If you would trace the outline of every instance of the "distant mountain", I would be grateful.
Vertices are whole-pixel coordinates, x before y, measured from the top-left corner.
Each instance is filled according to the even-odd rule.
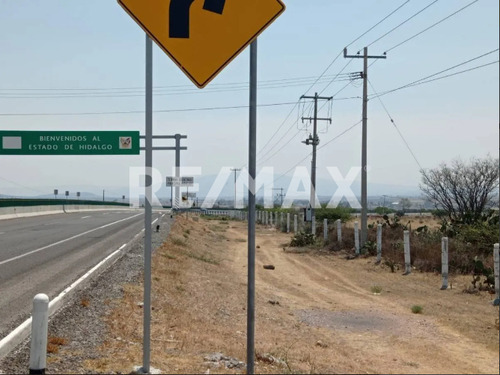
[[[85,200],[103,200],[103,194],[106,201],[113,201],[122,202],[125,195],[125,202],[128,202],[130,192],[128,187],[100,187],[91,185],[79,186],[59,186],[57,199],[65,199],[65,191],[69,191],[69,198],[73,199],[77,199],[76,193],[80,190],[81,194],[80,199]],[[381,197],[385,195],[387,204],[392,203],[391,200],[397,201],[402,197],[417,197],[421,196],[421,192],[417,186],[409,186],[388,184],[368,183],[368,197]],[[206,175],[202,176],[194,176],[194,182],[199,186],[196,191],[196,195],[200,200],[205,198],[209,193],[211,189],[216,187],[217,175]],[[321,201],[326,201],[330,199],[337,189],[336,183],[331,179],[318,179],[316,184],[317,188],[317,193]],[[223,179],[218,182],[220,189],[219,198],[231,201],[234,199],[234,175],[231,173],[224,182]],[[28,192],[24,192],[14,195],[18,197],[41,198],[54,198],[53,187],[36,187],[36,191],[47,191],[49,194],[41,194],[34,196]],[[164,181],[162,185],[155,193],[163,204],[170,204],[171,188],[166,186]],[[292,176],[283,176],[273,184],[273,189],[279,189],[283,188],[283,194],[286,194],[292,179]],[[351,188],[355,195],[359,198],[361,193],[360,180],[352,182]],[[182,187],[181,192],[186,193],[188,190],[191,194],[195,192],[195,187],[186,188]],[[308,198],[309,192],[305,192],[303,184],[300,184],[299,191],[303,191]],[[279,190],[273,190],[273,196],[278,200]],[[263,196],[262,188],[257,194],[258,199]],[[9,197],[9,195],[3,194],[0,197]]]

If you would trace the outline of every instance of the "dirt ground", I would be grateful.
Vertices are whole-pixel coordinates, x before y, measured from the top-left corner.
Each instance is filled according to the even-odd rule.
[[[500,312],[490,304],[493,296],[484,292],[478,295],[462,293],[471,278],[463,276],[450,278],[452,288],[441,292],[441,275],[417,273],[402,277],[401,272],[393,273],[385,266],[375,264],[375,258],[346,259],[341,253],[331,254],[319,249],[294,249],[287,247],[292,235],[281,233],[270,227],[258,226],[256,241],[256,296],[255,371],[259,373],[470,373],[499,373],[499,331],[495,324]],[[218,352],[240,361],[246,361],[247,238],[246,223],[178,216],[168,241],[153,256],[153,273],[151,365],[165,373],[245,373],[245,367],[227,369],[222,362],[209,362],[204,357]],[[100,349],[102,357],[85,363],[89,372],[113,372],[130,373],[134,365],[142,364],[142,285],[130,284],[125,286],[125,298],[109,302],[113,309],[105,319],[109,328],[108,339]],[[411,313],[414,305],[420,305],[424,310],[419,314]],[[264,269],[263,265],[274,265],[274,270]]]

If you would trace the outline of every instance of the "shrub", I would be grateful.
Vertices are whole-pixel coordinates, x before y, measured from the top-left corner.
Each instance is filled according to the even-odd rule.
[[[411,307],[411,311],[415,314],[419,314],[422,313],[423,309],[423,307],[419,305],[414,305]]]
[[[290,247],[299,247],[311,245],[315,243],[315,236],[311,233],[305,233],[301,231],[296,234],[293,237],[290,243]]]
[[[348,221],[351,217],[352,209],[348,207],[340,207],[335,208],[321,208],[315,210],[315,214],[316,222],[321,221],[321,223],[324,219],[328,219],[328,223],[332,223],[339,219],[343,222]]]
[[[375,285],[370,288],[370,289],[372,293],[376,294],[380,294],[382,291],[382,287],[377,285]]]

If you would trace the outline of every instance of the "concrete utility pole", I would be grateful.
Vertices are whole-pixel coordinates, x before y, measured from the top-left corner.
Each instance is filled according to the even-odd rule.
[[[233,208],[236,209],[236,190],[237,172],[242,170],[237,168],[233,168],[230,170],[234,172],[234,204]]]
[[[285,189],[281,188],[273,188],[273,190],[279,190],[280,192],[280,194],[276,194],[280,197],[280,208],[283,204],[283,196],[284,198],[283,190]]]
[[[368,96],[368,59],[386,59],[386,55],[380,56],[368,56],[368,47],[365,47],[363,56],[359,55],[359,51],[357,55],[347,55],[347,48],[344,49],[344,58],[364,58],[363,85],[363,96],[362,142],[362,156],[361,195],[361,240],[360,246],[363,247],[366,241],[367,235],[367,118]]]
[[[319,97],[317,93],[313,96],[301,96],[301,99],[314,99],[314,117],[310,118],[302,117],[302,121],[306,120],[313,121],[313,135],[301,143],[313,146],[313,151],[311,165],[311,189],[310,198],[311,214],[312,230],[312,234],[315,235],[315,208],[316,173],[316,150],[319,143],[319,138],[317,134],[317,120],[332,122],[331,118],[317,118],[318,106],[318,100],[330,100],[334,97]]]

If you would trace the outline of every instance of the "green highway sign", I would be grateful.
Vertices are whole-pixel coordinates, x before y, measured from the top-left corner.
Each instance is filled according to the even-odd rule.
[[[140,153],[140,136],[139,131],[0,131],[0,155],[131,155]]]

